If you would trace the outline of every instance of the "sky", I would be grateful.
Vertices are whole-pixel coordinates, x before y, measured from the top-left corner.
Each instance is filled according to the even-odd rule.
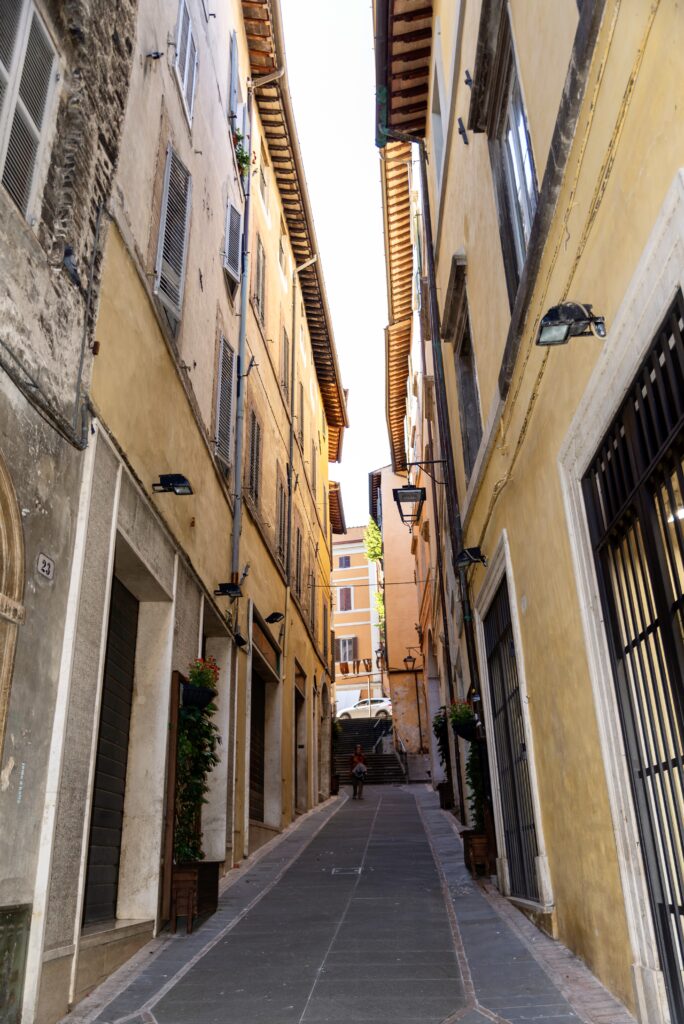
[[[374,143],[374,63],[372,10],[369,0],[281,0],[285,37],[288,76],[312,208],[344,388],[349,389],[348,410],[350,425],[343,439],[342,463],[330,465],[330,477],[340,481],[347,526],[366,524],[368,517],[368,472],[390,462],[385,413],[384,330],[387,323],[387,306],[379,159]]]

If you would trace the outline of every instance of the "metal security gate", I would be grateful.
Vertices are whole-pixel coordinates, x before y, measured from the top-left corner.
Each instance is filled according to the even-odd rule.
[[[93,795],[83,924],[116,919],[116,910],[124,805],[139,603],[136,598],[114,577],[112,588]]]
[[[507,585],[505,578],[500,586],[484,620],[484,630],[498,774],[504,829],[504,843],[508,865],[511,896],[538,901],[539,893],[536,866],[538,850],[521,702]]]
[[[266,699],[266,684],[253,670],[251,689],[250,735],[249,815],[251,821],[264,822],[265,772],[265,721]]]
[[[673,1020],[684,1021],[684,694],[682,674],[684,665],[684,348],[684,299],[679,291],[628,394],[584,478],[583,485],[613,667],[616,692],[638,822],[655,929]]]

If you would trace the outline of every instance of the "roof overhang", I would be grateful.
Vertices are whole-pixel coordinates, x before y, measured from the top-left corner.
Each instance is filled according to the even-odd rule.
[[[387,140],[386,128],[416,135],[424,136],[427,115],[430,84],[433,9],[432,0],[375,0],[376,116],[376,144],[383,148]]]
[[[413,245],[411,227],[410,181],[411,143],[390,142],[381,153],[381,175],[384,221],[384,233],[389,319],[389,324],[385,331],[386,417],[394,472],[401,472],[406,466],[404,423],[406,412],[406,392],[413,321]]]
[[[301,265],[317,254],[317,260],[301,272],[299,277],[318,380],[329,430],[329,461],[339,461],[341,455],[342,433],[348,422],[345,397],[342,385],[321,263],[287,79],[286,71],[279,79],[256,87],[255,97],[274,173],[280,194],[286,223],[296,265]],[[279,0],[243,0],[242,7],[249,50],[251,72],[254,80],[286,67],[285,49]]]
[[[344,513],[340,483],[332,480],[329,483],[329,512],[333,534],[340,535],[346,534],[347,530]]]

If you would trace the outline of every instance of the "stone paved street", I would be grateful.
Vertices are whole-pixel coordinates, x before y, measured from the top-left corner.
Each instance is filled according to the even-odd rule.
[[[368,787],[364,802],[334,801],[307,817],[234,879],[221,896],[219,912],[192,936],[167,936],[151,944],[70,1015],[69,1024],[130,1022],[136,1024],[350,1024],[439,1024],[446,1021],[538,1021],[628,1024],[633,1019],[564,948],[543,936],[507,902],[473,882],[463,866],[462,849],[449,816],[439,810],[434,792],[422,787]]]

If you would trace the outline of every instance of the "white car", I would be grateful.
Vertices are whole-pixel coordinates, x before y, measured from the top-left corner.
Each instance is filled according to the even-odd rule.
[[[365,699],[358,702],[351,707],[343,710],[338,714],[338,719],[367,718],[375,717],[378,718],[387,718],[392,716],[392,703],[388,697]]]

